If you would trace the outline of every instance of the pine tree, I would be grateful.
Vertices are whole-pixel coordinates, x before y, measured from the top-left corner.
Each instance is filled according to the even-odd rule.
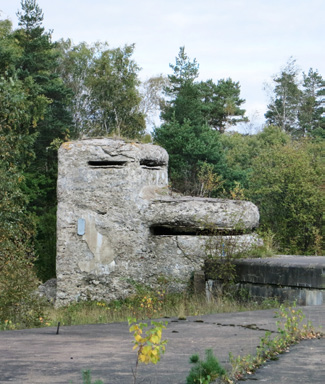
[[[310,69],[307,75],[303,73],[303,91],[301,103],[298,116],[299,124],[299,132],[300,136],[306,136],[308,135],[325,137],[325,82],[320,74],[312,69]]]
[[[280,75],[276,76],[273,80],[275,84],[274,91],[274,97],[272,97],[271,102],[268,106],[268,110],[265,115],[268,124],[278,126],[284,131],[290,133],[294,132],[298,127],[298,114],[302,93],[299,88],[298,71],[295,60],[291,58],[284,69],[281,71]]]
[[[29,134],[34,135],[35,139],[33,147],[34,159],[25,171],[25,192],[28,196],[29,204],[29,209],[37,218],[37,229],[36,246],[39,258],[38,262],[42,271],[39,276],[44,280],[55,275],[55,259],[56,255],[55,244],[55,236],[56,221],[55,217],[56,207],[57,150],[55,143],[62,141],[69,135],[69,130],[72,125],[72,119],[68,107],[73,93],[66,87],[56,71],[58,63],[58,51],[51,39],[51,33],[42,28],[43,16],[42,11],[35,0],[21,0],[22,11],[18,12],[19,24],[20,28],[13,33],[21,54],[16,59],[15,65],[17,78],[23,82],[32,82],[32,87],[30,93],[31,100],[44,99],[47,104],[42,117],[37,121],[32,121],[29,127]],[[52,260],[50,270],[45,264],[49,262],[42,259],[43,258]],[[50,224],[47,218],[51,217]]]
[[[160,127],[156,127],[153,134],[154,140],[168,151],[170,158],[170,174],[173,187],[183,192],[191,194],[199,194],[202,189],[199,181],[203,169],[209,169],[212,178],[219,180],[221,176],[229,176],[229,172],[226,170],[225,159],[220,146],[220,133],[223,133],[228,126],[236,124],[244,116],[245,111],[239,107],[245,101],[239,98],[240,88],[238,83],[233,83],[231,79],[225,80],[219,80],[218,84],[214,84],[212,80],[205,82],[197,82],[199,65],[194,58],[192,62],[185,52],[185,48],[181,46],[175,65],[169,64],[174,72],[168,76],[169,82],[165,90],[167,100],[162,109],[161,117],[164,122]],[[212,194],[219,192],[215,190]]]
[[[273,80],[275,84],[272,97],[265,116],[268,124],[278,126],[285,132],[289,133],[296,138],[310,136],[325,137],[325,103],[324,99],[325,91],[325,82],[317,70],[310,69],[307,75],[303,72],[303,78],[301,82],[299,75],[299,71],[294,60],[290,59],[285,68]]]

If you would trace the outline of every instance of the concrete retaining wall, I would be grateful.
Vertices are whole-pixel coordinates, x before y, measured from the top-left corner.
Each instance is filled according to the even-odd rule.
[[[298,305],[322,305],[325,301],[325,257],[321,256],[294,256],[280,255],[275,257],[262,259],[244,259],[235,261],[237,274],[236,281],[239,287],[244,288],[249,292],[250,296],[260,298],[276,298],[280,301],[296,301]],[[207,286],[213,289],[217,283],[211,281],[211,277],[208,272],[205,279],[209,280]]]

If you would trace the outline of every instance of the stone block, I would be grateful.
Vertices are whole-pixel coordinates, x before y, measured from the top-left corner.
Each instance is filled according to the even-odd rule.
[[[237,236],[239,246],[258,224],[259,216],[257,207],[250,202],[218,199],[210,199],[187,197],[172,194],[168,189],[168,153],[159,146],[105,138],[64,143],[59,150],[57,230],[57,307],[76,300],[108,300],[124,298],[134,291],[134,282],[156,288],[160,275],[168,280],[170,289],[179,290],[184,288],[193,272],[201,269],[204,261],[206,238],[218,235],[205,230],[206,224],[224,232],[228,231]]]

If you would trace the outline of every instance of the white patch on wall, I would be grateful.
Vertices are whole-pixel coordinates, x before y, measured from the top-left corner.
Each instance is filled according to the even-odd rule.
[[[78,261],[78,265],[81,271],[84,272],[98,274],[108,274],[115,270],[114,253],[108,238],[97,230],[96,219],[94,215],[88,214],[85,220],[85,227],[84,234],[81,239],[87,243],[89,250],[93,256],[92,260],[88,257]]]

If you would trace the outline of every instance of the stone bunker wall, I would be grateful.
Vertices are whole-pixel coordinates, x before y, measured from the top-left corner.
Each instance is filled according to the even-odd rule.
[[[204,222],[223,231],[230,231],[241,226],[246,234],[238,235],[238,246],[257,243],[257,236],[248,233],[258,225],[259,217],[257,207],[250,202],[218,199],[209,199],[180,196],[172,196],[168,188],[168,154],[163,148],[150,144],[128,143],[121,140],[105,139],[94,139],[64,143],[59,150],[57,233],[57,296],[56,303],[59,307],[73,301],[90,299],[95,300],[111,300],[125,297],[134,291],[134,282],[155,287],[161,275],[170,282],[171,289],[180,290],[187,284],[192,272],[200,270],[204,262],[207,235],[204,231]]]

